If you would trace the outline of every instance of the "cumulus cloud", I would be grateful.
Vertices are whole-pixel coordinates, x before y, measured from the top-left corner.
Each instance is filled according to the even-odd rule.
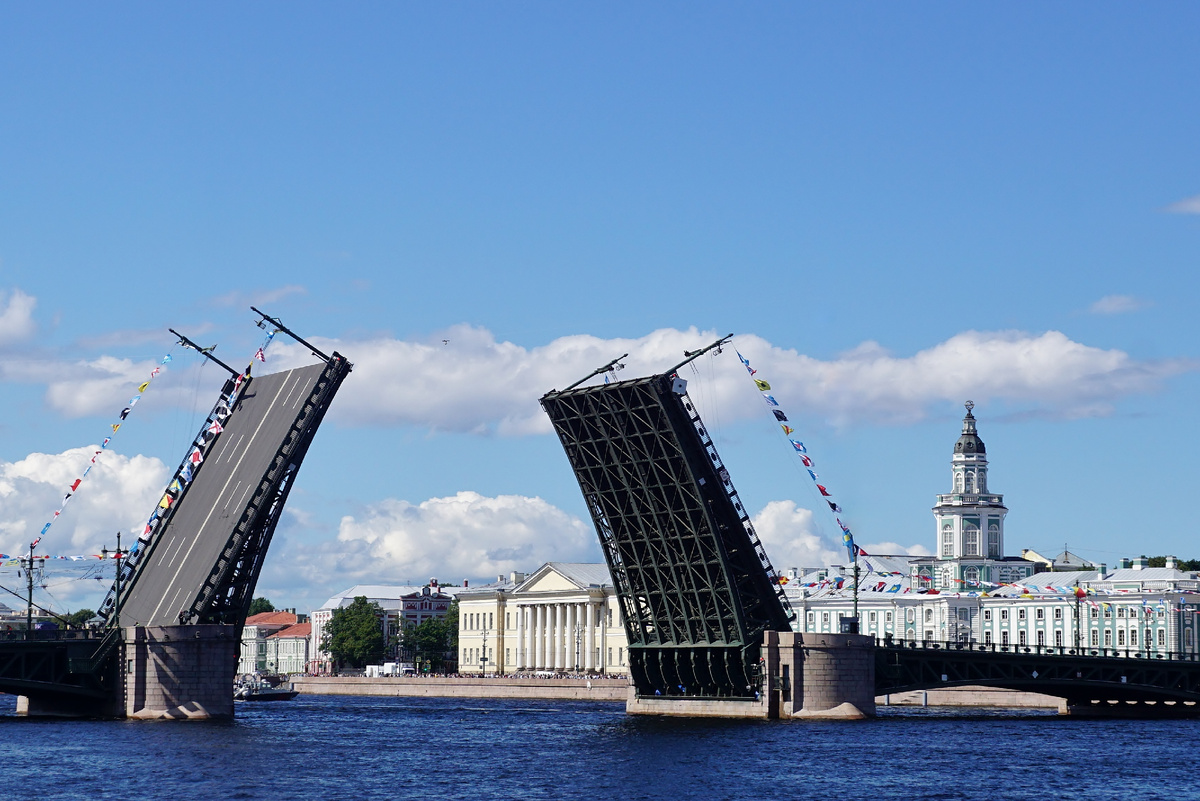
[[[1200,214],[1200,195],[1198,195],[1180,200],[1167,206],[1164,210],[1171,213],[1194,214]]]
[[[1090,347],[1053,330],[1045,333],[967,331],[912,355],[896,355],[872,340],[828,360],[777,347],[754,334],[740,335],[733,342],[770,381],[789,412],[838,424],[905,424],[920,420],[933,409],[965,400],[999,402],[1008,415],[1071,418],[1112,414],[1115,402],[1124,396],[1157,392],[1166,379],[1200,366],[1190,359],[1138,360],[1121,350]],[[334,420],[355,426],[411,426],[433,430],[516,436],[550,433],[551,428],[536,399],[551,388],[567,386],[622,353],[628,353],[617,379],[664,371],[683,359],[683,353],[714,341],[715,331],[661,329],[636,339],[606,339],[585,335],[566,336],[532,348],[497,340],[488,330],[462,324],[425,341],[384,337],[354,340],[313,339],[315,347],[344,354],[356,365],[330,412]],[[153,362],[105,356],[73,363],[28,358],[0,360],[0,376],[8,380],[47,384],[46,404],[68,417],[116,411],[154,366]],[[730,347],[684,368],[681,375],[691,381],[691,393],[705,415],[713,408],[726,420],[763,414]],[[189,372],[203,367],[168,370],[155,385],[155,403],[186,405],[195,401]],[[266,369],[273,371],[312,362],[311,352],[297,344],[279,341],[271,348]],[[1110,301],[1113,310],[1126,301]]]
[[[836,424],[906,424],[922,419],[931,409],[967,399],[1004,402],[1012,413],[1071,418],[1111,414],[1115,401],[1127,395],[1156,392],[1166,378],[1198,368],[1189,360],[1137,360],[1121,350],[1086,346],[1055,330],[1043,333],[966,331],[910,356],[897,356],[871,340],[832,359],[821,359],[777,347],[755,335],[739,335],[733,343],[769,378],[779,399],[793,412],[818,417]],[[684,351],[715,340],[716,331],[662,329],[637,339],[603,339],[582,335],[563,337],[533,349],[497,340],[485,329],[460,325],[427,342],[383,338],[355,341],[316,340],[315,345],[344,353],[356,365],[331,413],[341,422],[357,425],[410,425],[440,430],[518,435],[551,431],[536,399],[552,387],[564,387],[621,353],[630,353],[620,378],[661,371],[682,360]],[[763,413],[730,347],[723,355],[708,357],[681,373],[692,382],[692,395],[702,407],[717,405],[726,419]],[[307,350],[294,345],[277,346],[275,368],[311,360]]]
[[[752,522],[764,547],[776,570],[782,571],[792,567],[817,567],[845,562],[845,554],[816,532],[811,510],[797,506],[794,501],[786,500],[770,501],[758,514],[752,517]]]
[[[416,504],[390,498],[370,507],[361,517],[347,516],[342,519],[338,534],[338,547],[344,552],[335,560],[334,569],[345,576],[363,580],[392,576],[449,578],[497,576],[515,570],[528,571],[547,561],[599,561],[601,555],[591,526],[537,497],[510,495],[487,497],[471,491],[462,491],[453,496],[434,498]]]
[[[1091,313],[1108,315],[1135,312],[1146,308],[1151,305],[1148,301],[1127,295],[1109,295],[1101,298],[1092,304],[1089,309]]]
[[[140,530],[165,486],[169,471],[160,460],[143,456],[126,457],[113,451],[104,452],[40,544],[38,552],[56,555],[95,554],[102,545],[114,547],[117,530],[131,534]],[[12,554],[24,552],[59,506],[70,484],[82,475],[97,447],[88,446],[53,454],[33,453],[16,462],[0,462],[0,551]],[[77,601],[94,604],[109,585],[93,580],[80,581],[81,565],[77,563],[49,563],[45,576],[55,595],[49,603]],[[12,606],[7,597],[0,600]]]
[[[22,341],[32,336],[36,328],[33,318],[33,311],[36,305],[36,299],[18,289],[6,294],[0,291],[0,346],[6,345]]]

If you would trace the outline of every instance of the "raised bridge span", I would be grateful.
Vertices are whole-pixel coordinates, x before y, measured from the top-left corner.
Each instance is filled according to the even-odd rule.
[[[816,635],[792,631],[793,618],[769,559],[678,371],[692,359],[724,343],[722,339],[661,374],[585,387],[586,378],[564,390],[552,390],[541,399],[581,489],[611,573],[628,641],[632,691],[627,710],[641,713],[749,717],[805,716],[849,705],[856,715],[873,714],[875,696],[907,690],[973,685],[1027,690],[1062,697],[1073,710],[1106,713],[1200,715],[1200,662],[1181,658],[1154,660],[1041,648],[1024,650],[957,644],[880,643],[861,635]],[[616,360],[587,378],[609,370]]]
[[[100,610],[109,625],[100,631],[10,632],[0,642],[0,691],[23,695],[28,712],[128,716],[152,716],[190,703],[185,696],[204,696],[203,715],[232,715],[232,687],[240,635],[267,550],[298,471],[325,413],[353,365],[337,352],[327,356],[314,349],[321,362],[264,376],[236,375],[227,380],[214,407],[181,462]],[[283,331],[282,324],[263,316]]]

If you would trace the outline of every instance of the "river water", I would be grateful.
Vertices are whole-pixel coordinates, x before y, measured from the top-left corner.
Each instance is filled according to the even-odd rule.
[[[384,799],[760,799],[1016,799],[1034,801],[1053,799],[1200,799],[1200,721],[1113,721],[1061,718],[1049,711],[964,711],[945,708],[883,708],[877,720],[854,722],[767,722],[627,718],[620,703],[606,703],[302,696],[291,702],[239,705],[233,723],[68,721],[16,718],[12,697],[0,696],[0,797],[7,799],[335,799],[349,801]]]

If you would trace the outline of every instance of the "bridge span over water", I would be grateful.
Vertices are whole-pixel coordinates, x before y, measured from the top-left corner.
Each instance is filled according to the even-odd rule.
[[[634,713],[758,717],[816,714],[847,705],[854,715],[874,714],[874,696],[914,689],[975,685],[1027,690],[1062,697],[1070,709],[1109,712],[1135,707],[1145,714],[1200,714],[1200,662],[1130,658],[1105,652],[1068,653],[1065,649],[1000,647],[966,644],[878,643],[861,635],[817,635],[792,631],[793,614],[779,585],[778,578],[679,371],[688,362],[725,344],[727,337],[699,351],[685,353],[685,361],[658,375],[586,386],[587,380],[612,370],[617,359],[563,390],[551,390],[541,399],[581,489],[611,573],[628,641],[632,686],[628,709]]]
[[[109,624],[99,631],[48,631],[8,632],[0,637],[0,691],[22,695],[30,713],[150,716],[193,702],[195,714],[232,714],[232,691],[240,634],[269,545],[299,468],[333,398],[353,366],[340,354],[326,355],[312,347],[319,363],[262,376],[230,373],[213,408],[170,481],[163,496],[124,562],[100,612]],[[295,336],[279,322],[262,315],[276,329]]]

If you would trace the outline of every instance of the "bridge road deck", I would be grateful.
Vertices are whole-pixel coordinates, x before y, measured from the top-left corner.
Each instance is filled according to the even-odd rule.
[[[122,603],[121,618],[122,625],[173,625],[179,623],[179,612],[191,606],[211,573],[251,497],[325,369],[325,364],[318,364],[252,379],[193,481],[155,547],[130,594]]]

